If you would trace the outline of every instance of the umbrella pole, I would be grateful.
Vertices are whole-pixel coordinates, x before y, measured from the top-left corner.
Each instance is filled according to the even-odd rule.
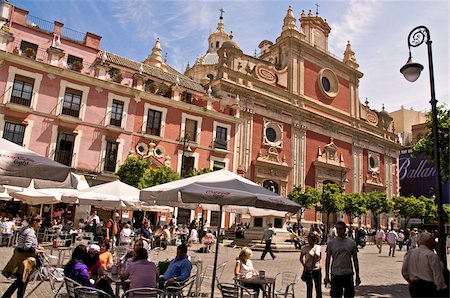
[[[53,204],[51,204],[51,211],[50,209],[51,215],[51,221],[53,221]]]
[[[115,244],[114,237],[119,237],[115,235],[114,234],[114,228],[117,224],[118,227],[118,224],[116,222],[116,208],[114,209],[113,218],[113,222],[111,239],[110,240],[112,243],[111,248],[112,246],[112,252],[114,253],[115,248]]]
[[[40,217],[42,217],[43,211],[43,204],[41,204],[40,211]]]
[[[222,211],[223,207],[222,205],[218,205],[220,206],[219,211],[219,217],[216,244],[215,254],[214,261],[214,265],[212,277],[211,288],[211,298],[215,297],[214,296],[215,285],[216,277],[216,272],[218,257],[219,242],[220,236],[220,232],[222,221]]]

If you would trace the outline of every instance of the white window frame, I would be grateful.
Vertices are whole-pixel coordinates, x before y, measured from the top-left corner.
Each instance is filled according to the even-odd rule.
[[[8,77],[5,88],[5,94],[3,98],[3,103],[5,104],[9,102],[11,97],[15,76],[19,75],[27,77],[35,79],[34,80],[33,90],[30,107],[32,110],[36,110],[38,99],[41,84],[43,75],[38,73],[23,70],[13,66],[10,66],[8,70]]]
[[[146,133],[146,130],[148,118],[148,112],[150,109],[161,112],[161,125],[160,134],[158,137],[164,138],[165,132],[165,128],[167,112],[167,108],[154,105],[145,102],[144,107],[144,114],[142,128],[142,133],[148,136],[155,136]]]
[[[212,156],[210,158],[210,169],[213,169],[214,163],[215,161],[220,162],[226,163],[225,164],[224,170],[225,169],[229,169],[229,159],[227,158],[223,158]]]
[[[283,124],[272,120],[266,119],[264,119],[263,131],[262,135],[263,139],[263,144],[278,148],[283,148],[283,128],[284,130]],[[266,129],[268,128],[271,127],[276,131],[277,135],[279,134],[279,135],[278,139],[274,142],[270,142],[267,138],[266,133]]]
[[[73,150],[73,156],[71,166],[72,168],[76,168],[78,163],[78,158],[80,155],[80,148],[83,131],[81,130],[77,130],[73,132],[76,135],[75,138]],[[51,142],[49,148],[50,148],[50,152],[48,157],[53,160],[54,160],[56,148],[57,146],[57,139],[59,131],[58,126],[59,125],[53,125],[52,129],[52,133]]]
[[[222,150],[224,149],[215,148],[214,146],[214,142],[216,138],[216,134],[217,126],[223,127],[227,129],[227,134],[226,138],[227,144],[227,149],[225,150],[229,150],[229,145],[231,138],[231,125],[229,124],[225,124],[220,122],[214,121],[213,124],[213,148],[217,149],[218,150]]]
[[[183,138],[185,135],[185,133],[186,119],[189,119],[197,122],[196,141],[191,141],[188,143],[193,144],[199,144],[201,143],[200,140],[201,133],[202,121],[203,118],[200,116],[194,116],[189,114],[183,113],[182,113],[181,132],[181,137]]]
[[[76,118],[66,115],[62,114],[62,111],[65,93],[67,88],[69,88],[81,91],[82,93],[81,101],[80,106],[80,111],[78,119],[80,119],[84,121],[88,95],[90,88],[90,87],[72,83],[64,80],[61,80],[60,85],[60,90],[58,98],[58,102],[56,111],[56,115],[66,116],[72,118]]]
[[[197,169],[198,169],[199,153],[197,152],[189,152],[185,150],[184,155],[186,157],[193,157],[195,158],[194,163],[194,168]],[[181,175],[182,159],[183,154],[183,150],[178,150],[178,156],[177,160],[178,160],[177,168],[177,172]]]
[[[107,126],[110,125],[111,116],[112,110],[112,105],[114,100],[116,100],[120,101],[124,103],[123,110],[122,119],[120,128],[125,129],[126,129],[127,116],[128,114],[127,112],[128,110],[130,99],[129,97],[120,96],[116,94],[109,92],[108,95],[108,102],[105,119],[105,124],[103,125]]]

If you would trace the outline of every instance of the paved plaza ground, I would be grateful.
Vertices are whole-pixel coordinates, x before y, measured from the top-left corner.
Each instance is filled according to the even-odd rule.
[[[402,277],[400,272],[405,251],[397,251],[394,258],[388,256],[388,247],[384,246],[381,254],[378,254],[377,248],[373,245],[368,245],[364,249],[360,249],[359,258],[362,284],[356,290],[357,297],[409,297],[407,282]],[[252,259],[254,266],[257,270],[266,270],[266,276],[274,276],[279,272],[286,271],[301,272],[301,265],[299,262],[299,252],[285,252],[276,254],[276,260],[272,260],[268,254],[263,262],[259,259],[261,252],[255,252]],[[232,282],[235,260],[240,249],[220,246],[219,251],[219,264],[223,262],[228,261],[221,278],[221,282]],[[49,282],[45,282],[29,297],[35,298],[49,297],[53,297]],[[13,253],[13,248],[0,247],[0,268],[3,269]],[[175,246],[169,246],[166,251],[161,252],[158,256],[150,256],[157,261],[175,257]],[[296,297],[306,297],[306,287],[303,281],[299,281],[295,289]],[[205,254],[198,254],[203,261],[204,267],[213,264],[214,258],[214,253],[207,253]],[[4,292],[10,284],[12,280],[8,280],[0,275],[0,295]],[[210,291],[210,285],[206,281],[202,286],[202,291]],[[329,289],[323,286],[324,297],[329,297]],[[27,293],[35,286],[36,282],[28,284]],[[215,289],[215,296],[220,297],[219,290]],[[191,247],[189,254],[195,253]]]

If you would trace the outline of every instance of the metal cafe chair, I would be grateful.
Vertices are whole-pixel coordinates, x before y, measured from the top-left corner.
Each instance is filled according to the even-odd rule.
[[[114,298],[102,290],[96,288],[83,286],[78,287],[74,288],[75,298]]]
[[[155,288],[135,288],[127,291],[123,294],[122,298],[165,298],[166,294],[163,290]]]
[[[275,277],[276,282],[275,285],[275,297],[280,297],[278,296],[287,297],[295,297],[295,285],[298,281],[299,278],[297,274],[293,272],[279,272]]]

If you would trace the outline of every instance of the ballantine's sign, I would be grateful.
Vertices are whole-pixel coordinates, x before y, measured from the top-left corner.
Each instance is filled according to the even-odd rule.
[[[435,188],[436,178],[435,180],[436,171],[433,164],[424,156],[413,157],[411,149],[402,150],[399,161],[400,194],[403,196],[409,196],[413,195],[417,197],[421,195],[429,197],[435,195]],[[450,197],[450,183],[443,183],[442,188],[443,203],[449,204],[450,202],[449,195]]]

